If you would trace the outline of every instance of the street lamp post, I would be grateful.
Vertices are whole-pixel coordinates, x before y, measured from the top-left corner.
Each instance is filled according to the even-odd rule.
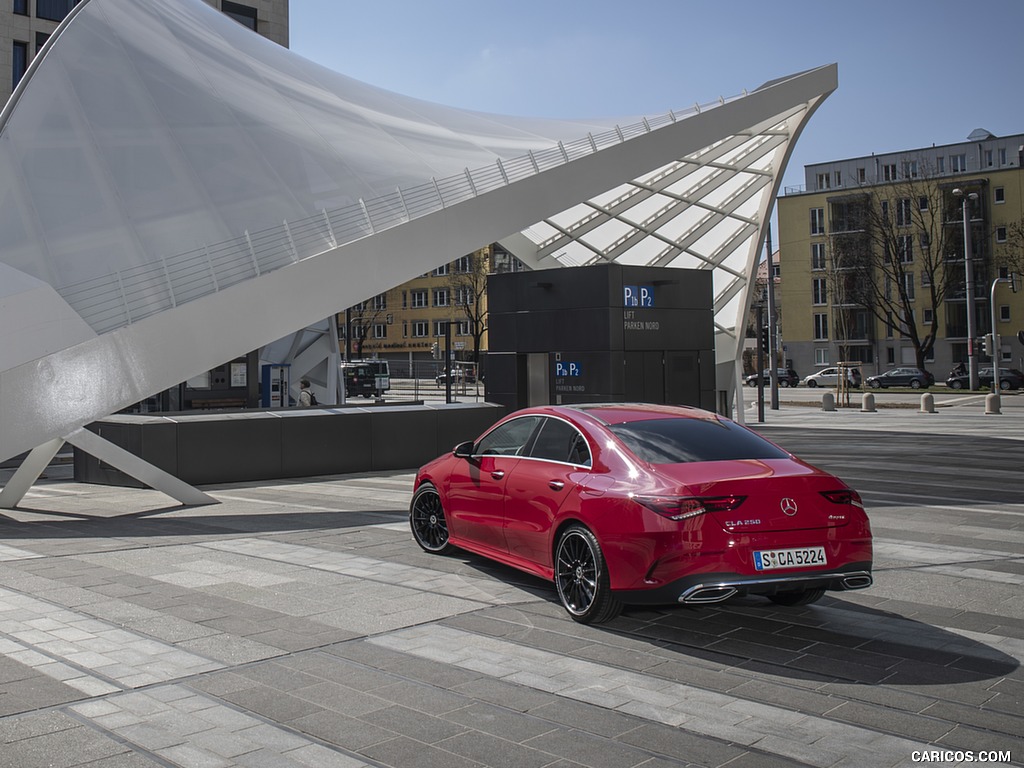
[[[978,193],[965,193],[960,187],[952,190],[954,196],[961,198],[964,235],[964,255],[968,347],[969,388],[976,391],[979,387],[978,365],[975,347],[975,301],[970,229],[970,221],[968,209],[968,202],[978,200]]]

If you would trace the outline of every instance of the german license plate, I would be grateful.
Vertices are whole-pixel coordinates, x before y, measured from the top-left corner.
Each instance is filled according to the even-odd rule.
[[[827,564],[824,547],[809,547],[778,550],[754,551],[754,557],[755,569],[759,571],[767,570],[813,566],[822,566]]]

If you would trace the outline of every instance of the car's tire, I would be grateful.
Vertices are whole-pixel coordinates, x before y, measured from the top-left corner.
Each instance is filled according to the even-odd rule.
[[[807,382],[807,386],[810,388],[814,388],[817,387],[817,382],[812,379]]]
[[[439,494],[435,486],[429,483],[423,483],[414,494],[410,506],[410,526],[417,544],[424,550],[433,554],[446,554],[454,548],[449,542],[449,532],[445,515]]]
[[[780,378],[779,383],[780,388],[787,388],[789,385],[788,381],[781,379]]]
[[[959,390],[963,388],[963,383],[958,380],[954,380],[950,385],[951,388],[955,390]]]
[[[871,381],[873,382],[869,382],[869,386],[874,389],[878,389],[881,388],[881,384],[877,381]]]
[[[622,609],[622,603],[611,591],[607,565],[597,538],[589,529],[580,524],[572,524],[560,535],[555,550],[555,569],[554,578],[559,600],[574,621],[585,624],[606,622],[616,617]]]
[[[922,383],[919,379],[914,379],[910,381],[910,385],[912,389],[918,389],[922,387]]]
[[[826,590],[823,588],[813,588],[811,589],[797,590],[781,592],[767,596],[775,604],[789,607],[807,605],[815,602],[823,596]]]
[[[1009,380],[1000,380],[1000,390],[1007,391],[1011,389],[1011,384]]]

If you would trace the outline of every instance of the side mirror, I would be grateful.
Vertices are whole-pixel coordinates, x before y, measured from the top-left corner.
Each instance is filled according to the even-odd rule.
[[[465,458],[467,459],[472,457],[474,444],[472,441],[468,441],[458,444],[453,450],[453,455],[458,458]]]

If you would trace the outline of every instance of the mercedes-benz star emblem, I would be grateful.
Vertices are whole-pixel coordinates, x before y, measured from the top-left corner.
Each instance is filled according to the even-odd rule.
[[[780,500],[780,507],[786,516],[794,516],[798,510],[798,505],[794,499],[787,497]]]

